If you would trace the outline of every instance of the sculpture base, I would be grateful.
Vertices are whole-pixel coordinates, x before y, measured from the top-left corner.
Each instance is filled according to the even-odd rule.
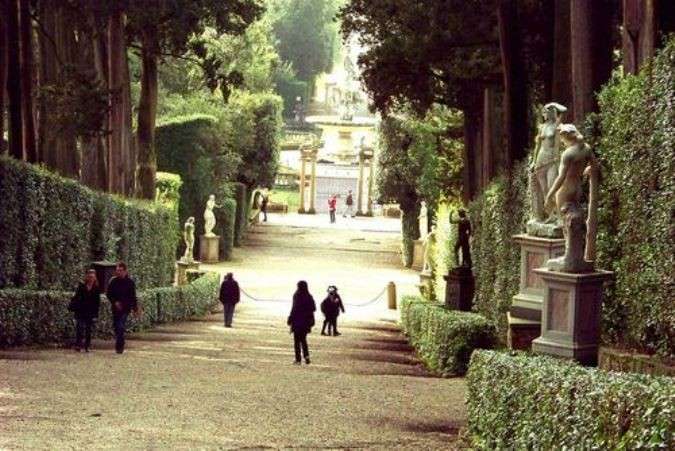
[[[471,311],[472,307],[475,285],[474,277],[470,268],[462,266],[460,266],[451,270],[444,278],[446,282],[445,299],[445,304],[449,309],[464,311]]]
[[[433,277],[431,271],[426,271],[419,274],[420,283],[417,285],[421,296],[430,301],[434,300]]]
[[[507,312],[508,329],[507,334],[507,345],[509,349],[520,350],[530,350],[532,346],[532,342],[541,335],[541,322],[514,317],[509,313]]]
[[[215,235],[211,236],[203,235],[200,238],[200,243],[199,256],[201,261],[205,263],[219,263],[219,236]]]
[[[414,243],[413,259],[412,263],[411,268],[418,271],[422,271],[424,264],[424,244],[422,240],[415,240]]]
[[[558,239],[563,237],[563,232],[562,225],[558,222],[546,223],[548,222],[542,222],[532,219],[527,222],[526,227],[527,234],[531,236],[537,237]]]
[[[198,270],[200,262],[196,261],[187,262],[179,259],[176,263],[175,283],[179,286],[188,284],[188,280],[187,273],[190,270]]]
[[[544,238],[523,234],[513,236],[515,242],[520,245],[521,252],[520,265],[520,277],[519,292],[513,297],[510,311],[511,317],[532,321],[540,321],[544,294],[544,284],[541,278],[534,270],[545,265],[547,261],[564,253],[564,239]]]
[[[600,317],[604,283],[614,274],[605,270],[581,274],[557,272],[542,268],[534,270],[543,279],[545,290],[542,317],[541,336],[533,341],[532,348],[533,352],[577,360],[583,364],[593,365],[597,363],[600,329]]]
[[[115,272],[116,267],[116,263],[112,262],[104,261],[95,261],[97,262],[92,262],[92,266],[95,271],[98,284],[102,292],[106,292],[108,284],[110,280],[113,276]]]

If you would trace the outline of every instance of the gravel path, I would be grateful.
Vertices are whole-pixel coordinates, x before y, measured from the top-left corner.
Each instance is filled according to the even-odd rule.
[[[262,303],[246,299],[238,306],[233,329],[223,329],[221,315],[165,326],[130,337],[128,351],[120,356],[113,353],[111,341],[95,341],[93,353],[85,354],[62,349],[21,349],[0,351],[0,449],[394,449],[453,449],[457,431],[465,422],[465,381],[430,377],[416,359],[396,325],[396,313],[386,310],[384,298],[365,308],[347,306],[347,315],[340,318],[342,337],[322,337],[316,329],[309,337],[312,365],[293,366],[292,339],[284,323],[290,303],[281,298],[289,298],[297,278],[304,273],[318,299],[328,281],[343,286],[347,303],[374,296],[388,279],[396,281],[401,291],[413,289],[414,273],[398,269],[395,237],[346,230],[327,237],[315,231],[266,224],[249,235],[248,247],[240,249],[234,262],[213,267],[222,272],[230,270],[254,296],[280,300]]]

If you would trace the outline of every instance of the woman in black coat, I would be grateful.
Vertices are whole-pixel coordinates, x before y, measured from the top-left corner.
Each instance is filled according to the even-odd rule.
[[[76,321],[76,339],[75,350],[79,352],[82,347],[82,341],[84,338],[84,348],[85,352],[89,352],[93,323],[98,317],[101,295],[97,280],[95,270],[88,270],[86,274],[84,282],[80,283],[72,299],[68,308],[74,314]]]
[[[293,297],[293,305],[287,323],[290,327],[294,337],[295,364],[301,364],[301,350],[306,363],[310,363],[308,347],[306,338],[311,329],[315,325],[314,314],[316,307],[315,302],[311,294],[309,293],[306,281],[299,281],[297,285],[297,289]]]

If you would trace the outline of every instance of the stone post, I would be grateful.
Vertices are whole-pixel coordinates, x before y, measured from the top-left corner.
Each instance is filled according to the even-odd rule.
[[[311,169],[310,192],[310,206],[308,212],[310,214],[316,214],[315,206],[316,184],[316,169],[317,157],[318,149],[313,149],[309,155],[309,157],[311,164]]]
[[[299,200],[300,204],[299,206],[298,213],[305,213],[305,208],[304,210],[305,202],[305,154],[303,149],[300,149],[300,163],[301,163],[300,167]]]
[[[373,178],[374,174],[373,167],[374,162],[372,156],[369,160],[369,171],[367,193],[367,207],[366,216],[373,216],[372,205]]]
[[[387,286],[388,308],[392,310],[396,310],[397,306],[396,286],[395,286],[394,282],[389,282]]]
[[[359,171],[357,189],[357,209],[356,216],[363,216],[363,190],[364,164],[365,156],[362,148],[358,155],[359,161]]]

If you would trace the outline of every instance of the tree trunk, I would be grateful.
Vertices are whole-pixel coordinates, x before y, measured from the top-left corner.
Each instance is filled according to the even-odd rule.
[[[30,15],[30,0],[19,0],[20,54],[21,66],[20,64],[22,115],[22,122],[23,130],[22,135],[25,158],[29,162],[34,163],[38,162],[37,147],[36,148],[34,113],[33,106],[33,54],[32,31],[32,23]]]
[[[554,101],[566,106],[569,109],[565,116],[569,118],[573,117],[572,73],[570,55],[570,0],[555,0],[553,15],[554,14],[553,62],[551,94],[549,101]]]
[[[8,44],[7,35],[6,12],[4,8],[4,4],[0,1],[0,155],[5,154],[4,124],[5,118],[4,114],[5,110],[5,96],[7,80],[7,50]]]
[[[596,93],[609,78],[611,74],[612,43],[611,38],[612,25],[611,0],[571,0],[570,16],[571,24],[571,56],[573,91],[574,120],[578,128],[582,126],[587,114],[597,110]]]
[[[507,169],[511,168],[513,163],[526,157],[528,144],[529,110],[527,85],[522,58],[522,43],[519,20],[517,12],[517,2],[513,0],[500,0],[498,11],[498,21],[501,56],[504,79],[504,131],[506,138],[507,155],[506,162]]]
[[[7,89],[9,104],[9,153],[17,159],[24,159],[23,144],[22,105],[20,59],[20,38],[18,12],[19,14],[18,0],[5,0],[7,23],[8,53],[8,66]]]
[[[637,74],[646,60],[653,57],[656,45],[657,19],[657,0],[623,0],[623,28],[622,33],[623,61],[624,73]]]
[[[480,187],[481,183],[479,179],[481,168],[480,164],[481,158],[482,124],[482,104],[476,100],[480,98],[479,90],[466,89],[466,91],[476,95],[468,95],[464,102],[463,113],[464,140],[463,171],[463,189],[462,196],[465,203],[471,201],[480,191]]]
[[[486,86],[483,90],[483,106],[482,129],[482,160],[481,180],[483,189],[491,181],[495,174],[496,164],[496,151],[497,147],[494,141],[494,87],[490,86]]]
[[[142,52],[141,90],[138,114],[137,144],[139,169],[138,174],[139,192],[140,198],[155,199],[156,154],[154,146],[155,122],[157,105],[157,86],[158,82],[156,45],[152,34],[149,30],[143,35]]]

